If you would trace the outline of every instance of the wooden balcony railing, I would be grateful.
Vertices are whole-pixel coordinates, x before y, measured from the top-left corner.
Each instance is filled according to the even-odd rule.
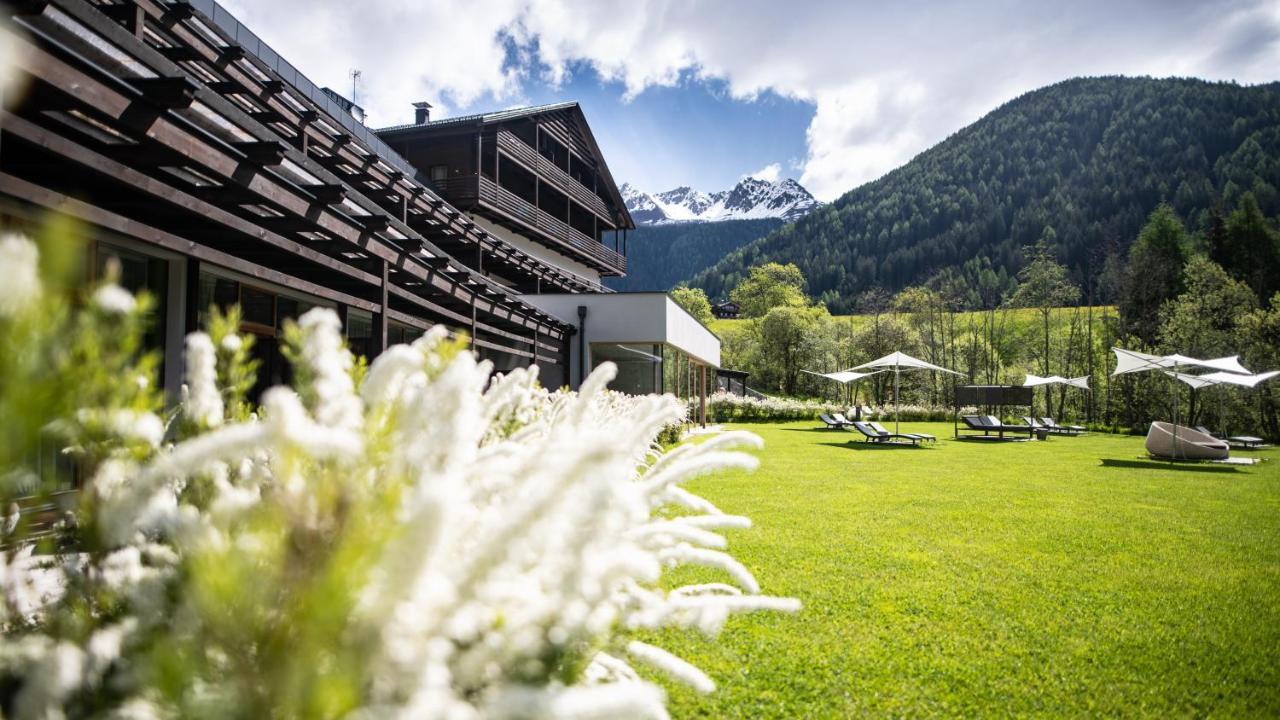
[[[509,131],[498,131],[497,136],[497,145],[506,154],[549,181],[576,202],[594,213],[611,224],[616,222],[605,203],[597,194],[539,153],[531,146]]]
[[[481,178],[479,183],[480,201],[500,211],[552,240],[572,255],[585,256],[595,264],[620,273],[626,273],[626,258],[564,222],[537,208],[531,203],[487,178]]]

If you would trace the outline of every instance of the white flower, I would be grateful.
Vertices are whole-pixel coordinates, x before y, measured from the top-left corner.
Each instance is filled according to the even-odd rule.
[[[154,447],[158,447],[164,435],[165,430],[163,421],[153,413],[126,409],[115,409],[107,411],[91,409],[77,410],[77,419],[82,425],[109,433],[124,440],[141,442]]]
[[[41,291],[41,283],[39,278],[38,251],[35,245],[23,236],[11,233],[0,235],[0,267],[4,268],[4,282],[0,284],[0,316],[12,317],[29,306],[39,298]],[[0,91],[3,91],[3,58],[0,58]],[[0,55],[6,54],[6,50],[0,48]]]
[[[240,350],[243,345],[243,340],[238,334],[232,333],[225,335],[220,343],[221,348],[228,353],[234,353]]]
[[[711,693],[715,688],[715,683],[699,669],[680,658],[658,647],[638,641],[633,641],[627,644],[627,654],[662,671],[673,679],[688,685],[701,693]]]
[[[136,301],[132,294],[115,284],[105,284],[96,290],[93,296],[93,303],[105,313],[122,315],[132,313],[136,306]]]
[[[313,371],[312,388],[316,398],[313,414],[317,422],[328,427],[355,430],[362,425],[363,407],[350,375],[353,364],[352,354],[343,346],[340,320],[332,309],[317,307],[306,312],[299,320],[299,327],[303,330],[302,360]]]
[[[682,486],[697,475],[757,463],[739,448],[760,447],[754,434],[726,433],[664,453],[653,444],[662,428],[685,419],[686,406],[671,396],[628,396],[606,390],[616,368],[604,363],[576,393],[544,391],[535,368],[491,377],[491,366],[468,352],[442,353],[443,328],[414,343],[389,349],[373,362],[358,395],[335,314],[315,309],[301,318],[300,354],[309,386],[269,388],[261,398],[261,420],[226,421],[216,383],[216,347],[204,333],[188,337],[184,411],[198,429],[194,436],[139,461],[121,453],[98,464],[86,506],[101,551],[83,566],[57,569],[67,588],[90,587],[122,608],[109,625],[88,628],[81,647],[40,635],[30,646],[0,643],[0,671],[21,679],[18,716],[57,717],[75,690],[112,687],[114,668],[129,668],[130,637],[195,638],[215,669],[191,680],[195,695],[215,696],[231,710],[246,702],[235,673],[251,667],[252,657],[229,664],[219,630],[241,622],[304,622],[291,614],[308,592],[350,593],[334,602],[355,607],[344,619],[343,653],[364,653],[349,669],[364,694],[353,718],[667,718],[663,691],[634,672],[629,661],[651,665],[704,693],[715,689],[711,677],[657,646],[630,640],[631,631],[687,627],[713,636],[735,613],[798,610],[795,600],[762,596],[756,578],[730,554],[725,531],[750,527],[747,518],[726,514]],[[154,415],[117,409],[84,409],[77,416],[86,426],[158,445],[163,431]],[[123,683],[115,716],[140,718],[184,712],[159,701],[151,689]],[[700,564],[723,576],[667,591],[662,568],[682,564]],[[31,591],[27,568],[0,564],[5,598]],[[262,587],[244,588],[227,604],[218,585],[248,568]],[[300,652],[275,673],[308,679],[318,658]],[[325,569],[360,568],[337,582],[308,576],[316,559]],[[561,684],[562,662],[586,668],[574,685]],[[238,573],[203,577],[224,558],[241,566]],[[670,505],[695,508],[698,515],[674,517]]]
[[[209,336],[202,332],[188,334],[186,342],[186,393],[183,411],[188,419],[201,428],[213,428],[222,424],[224,413],[223,401],[216,383],[216,352]]]

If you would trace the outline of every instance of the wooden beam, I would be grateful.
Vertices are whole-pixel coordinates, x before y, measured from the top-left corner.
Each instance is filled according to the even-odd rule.
[[[235,148],[243,153],[249,161],[260,167],[272,167],[280,165],[284,162],[287,148],[283,142],[277,141],[251,141],[234,143]]]
[[[129,83],[141,93],[145,101],[157,107],[170,110],[189,108],[194,100],[199,86],[189,78],[185,76],[171,77],[139,78],[132,79]]]
[[[246,184],[247,189],[264,195],[265,200],[287,211],[309,216],[311,203],[308,197],[305,207],[301,206],[285,187],[263,174],[243,175],[238,168],[227,168],[211,147],[201,145],[200,135],[203,131],[196,131],[196,145],[191,145],[193,127],[174,126],[170,118],[158,118],[144,128],[150,137],[170,147],[178,147],[200,166],[223,176]],[[93,103],[94,107],[116,117],[122,117],[125,110],[120,104],[129,102],[105,87],[94,83],[86,75],[57,64],[45,53],[36,60],[26,63],[38,75],[43,70],[64,74],[63,78],[45,77],[46,81],[57,87],[79,87],[78,97]],[[315,218],[321,230],[358,245],[418,277],[425,278],[425,268],[417,270],[395,251],[361,233],[358,229],[343,225],[337,216],[322,212]],[[438,200],[420,191],[413,194],[428,208],[443,204]],[[361,155],[356,160],[364,165],[372,165],[373,156]],[[60,7],[79,8],[76,4],[67,0],[57,0]],[[440,211],[456,218],[457,212],[441,206]],[[150,49],[138,43],[137,53],[143,54]],[[335,145],[343,145],[350,141],[349,135],[346,142],[329,139]],[[151,7],[155,4],[138,1]],[[220,98],[210,97],[223,103]]]
[[[253,277],[289,287],[322,298],[355,306],[375,312],[379,306],[366,300],[266,267],[172,234],[110,211],[4,173],[0,173],[0,191],[6,194],[133,238]]]

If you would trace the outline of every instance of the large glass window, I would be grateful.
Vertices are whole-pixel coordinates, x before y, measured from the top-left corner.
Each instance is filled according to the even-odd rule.
[[[607,361],[615,363],[618,369],[617,376],[610,385],[611,389],[631,394],[652,394],[662,392],[663,370],[662,345],[646,343],[628,343],[624,344],[602,343],[591,345],[592,369]]]
[[[144,343],[147,349],[155,350],[163,354],[165,337],[165,321],[167,308],[168,282],[168,261],[106,243],[99,243],[97,253],[97,276],[103,278],[108,262],[117,261],[120,273],[119,285],[134,294],[146,291],[152,298],[153,304],[145,319]],[[159,375],[163,378],[163,368]]]
[[[286,321],[297,318],[317,305],[312,302],[243,283],[208,272],[202,272],[199,279],[198,314],[201,327],[207,326],[209,307],[216,307],[223,311],[238,304],[242,310],[240,332],[254,335],[253,357],[259,362],[258,378],[251,396],[255,400],[269,387],[290,382],[291,372],[280,348],[280,339]]]
[[[349,307],[347,311],[346,324],[346,330],[348,345],[351,351],[355,354],[369,358],[373,357],[374,341],[373,314],[367,311]]]

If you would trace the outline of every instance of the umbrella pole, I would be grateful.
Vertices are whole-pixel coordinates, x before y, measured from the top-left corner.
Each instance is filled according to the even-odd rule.
[[[899,393],[900,388],[899,375],[899,370],[897,365],[895,365],[895,383],[894,387],[895,405],[895,434],[899,433],[900,414],[899,407],[900,400]]]
[[[1179,408],[1177,380],[1176,375],[1179,371],[1179,367],[1175,365],[1174,369],[1175,375],[1173,382],[1173,391],[1172,395],[1173,401],[1173,438],[1174,458],[1180,457],[1181,448],[1178,444],[1178,420]]]

